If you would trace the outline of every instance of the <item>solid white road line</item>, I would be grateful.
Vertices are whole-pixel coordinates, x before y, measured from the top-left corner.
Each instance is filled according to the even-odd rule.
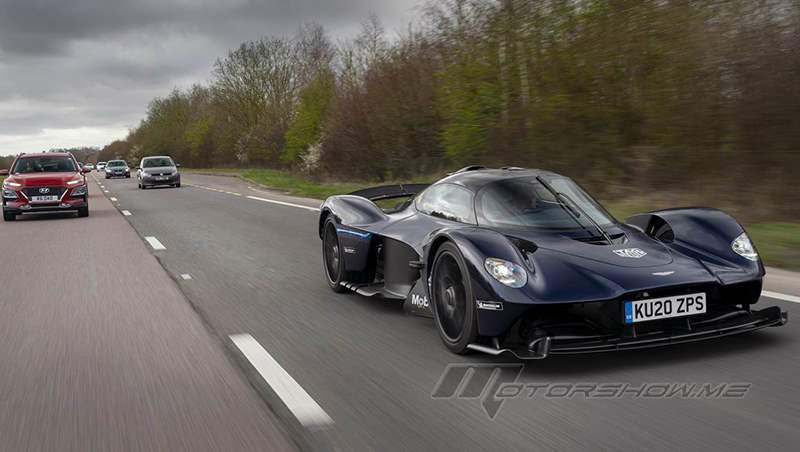
[[[192,278],[190,274],[181,274],[180,277],[184,280],[191,280]]]
[[[130,216],[132,215],[130,211],[126,210],[122,210],[121,213],[125,216]]]
[[[306,206],[297,204],[279,201],[263,198],[252,196],[247,196],[248,199],[250,199],[264,202],[287,206],[318,212],[320,208]]]
[[[321,427],[334,423],[328,415],[304,389],[277,362],[250,334],[236,334],[229,337],[258,372],[265,381],[273,390],[302,425],[308,427]]]
[[[764,290],[760,295],[767,297],[781,300],[796,303],[800,303],[800,297],[774,292]]]
[[[151,246],[154,250],[165,250],[166,248],[157,238],[150,236],[146,236],[145,239]]]

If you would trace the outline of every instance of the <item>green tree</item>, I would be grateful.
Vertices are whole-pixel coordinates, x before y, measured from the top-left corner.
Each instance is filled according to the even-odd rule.
[[[301,92],[295,115],[286,132],[286,148],[281,158],[283,162],[290,165],[299,163],[301,157],[305,154],[309,147],[319,143],[324,123],[335,95],[335,82],[333,73],[329,70],[321,70],[317,75]]]

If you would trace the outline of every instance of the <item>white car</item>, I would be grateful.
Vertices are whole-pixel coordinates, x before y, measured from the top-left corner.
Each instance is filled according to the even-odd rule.
[[[103,171],[105,169],[107,162],[98,162],[97,166],[97,170],[99,171]]]

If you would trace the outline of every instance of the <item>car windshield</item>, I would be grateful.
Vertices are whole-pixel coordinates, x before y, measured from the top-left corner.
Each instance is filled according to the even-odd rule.
[[[127,166],[126,162],[122,161],[110,161],[109,163],[108,161],[107,167],[123,167]]]
[[[154,158],[146,159],[143,161],[142,168],[147,168],[162,167],[175,166],[170,158],[165,157],[163,158]]]
[[[476,207],[479,225],[502,227],[519,227],[555,230],[594,229],[596,224],[603,227],[617,223],[613,217],[574,182],[567,178],[558,178],[548,179],[545,185],[534,176],[514,179],[497,181],[489,184],[480,191],[476,200]]]
[[[72,172],[76,171],[75,164],[71,158],[62,156],[44,156],[40,157],[31,157],[19,159],[11,172],[20,174],[33,173],[62,172]]]

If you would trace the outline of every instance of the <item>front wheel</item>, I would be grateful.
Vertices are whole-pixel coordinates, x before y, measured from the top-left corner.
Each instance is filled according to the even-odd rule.
[[[15,221],[16,219],[16,214],[15,214],[8,212],[3,212],[3,217],[4,221]]]
[[[329,286],[334,292],[343,293],[349,290],[340,283],[345,281],[344,276],[345,276],[344,263],[336,229],[333,219],[329,218],[325,221],[322,250],[325,275]]]
[[[440,336],[446,347],[454,353],[461,354],[469,352],[468,345],[475,342],[478,338],[477,315],[476,306],[467,268],[458,247],[451,243],[445,243],[437,251],[432,265],[431,282],[431,293],[434,316]]]
[[[78,217],[80,218],[84,218],[89,216],[89,210],[88,206],[83,206],[78,209]]]

